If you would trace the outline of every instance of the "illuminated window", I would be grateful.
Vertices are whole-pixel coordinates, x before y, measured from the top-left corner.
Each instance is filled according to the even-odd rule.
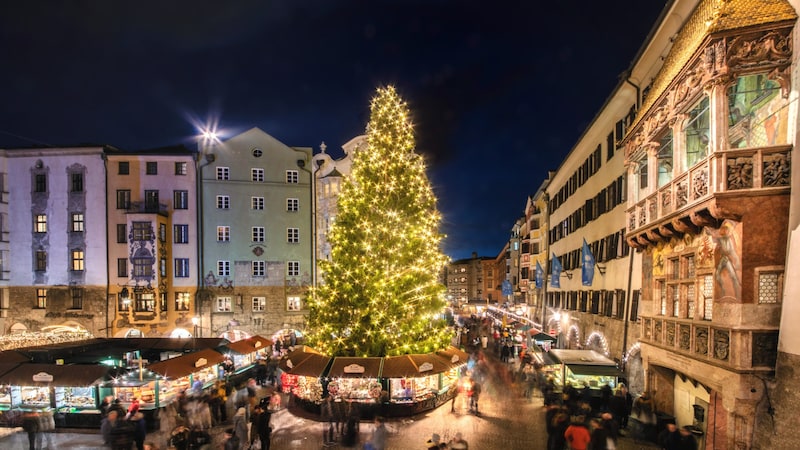
[[[84,232],[84,215],[81,213],[71,213],[72,232]]]
[[[76,249],[71,251],[71,267],[73,271],[82,271],[85,269],[84,264],[84,254],[83,250]]]
[[[301,298],[298,296],[291,296],[287,297],[287,310],[290,311],[299,311],[301,308]]]
[[[228,296],[224,297],[217,297],[217,306],[216,308],[217,312],[232,312],[232,299]]]
[[[155,312],[155,297],[154,293],[148,292],[135,292],[135,312]]]
[[[47,307],[47,289],[37,289],[36,292],[37,301],[36,304],[36,308],[41,309],[46,309]]]
[[[257,312],[261,312],[265,311],[266,307],[266,298],[264,297],[253,297],[252,300],[252,307],[253,311]]]
[[[187,163],[185,162],[175,162],[175,175],[187,175]]]
[[[153,233],[152,226],[151,222],[133,222],[132,227],[133,241],[149,241],[153,239]]]
[[[190,311],[190,297],[191,299],[190,293],[186,292],[175,292],[175,311]]]
[[[47,214],[36,214],[34,217],[34,232],[39,233],[47,233]]]

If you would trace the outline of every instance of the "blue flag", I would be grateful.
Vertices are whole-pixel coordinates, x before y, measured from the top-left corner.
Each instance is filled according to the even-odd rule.
[[[543,280],[543,269],[540,264],[539,261],[536,261],[535,274],[535,286],[537,289],[542,288]]]
[[[557,256],[553,252],[552,257],[551,280],[551,287],[560,288],[560,276],[563,269],[560,261]]]
[[[584,238],[582,248],[582,282],[583,286],[591,286],[593,281],[594,272],[595,266],[595,259],[587,243]]]

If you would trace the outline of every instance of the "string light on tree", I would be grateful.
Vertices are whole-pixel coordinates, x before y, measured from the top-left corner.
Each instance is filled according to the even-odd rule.
[[[450,331],[440,314],[445,305],[445,288],[438,280],[447,258],[441,251],[440,216],[422,157],[414,152],[415,142],[408,107],[392,86],[378,89],[370,104],[371,114],[367,129],[367,147],[354,155],[351,174],[344,184],[338,200],[338,213],[329,235],[332,251],[330,261],[319,261],[326,280],[312,292],[307,300],[310,311],[306,339],[313,348],[332,356],[384,356],[414,353],[429,353],[446,347],[450,340]]]

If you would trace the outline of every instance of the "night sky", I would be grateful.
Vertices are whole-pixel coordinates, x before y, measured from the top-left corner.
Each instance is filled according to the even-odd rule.
[[[455,260],[477,255],[495,257],[501,250],[516,219],[522,216],[527,197],[535,193],[549,170],[555,170],[599,110],[633,60],[667,0],[552,1],[356,0],[28,1],[17,0],[0,3],[0,148],[108,144],[128,151],[180,144],[195,147],[196,124],[219,122],[224,138],[256,126],[289,146],[315,147],[325,140],[329,153],[341,155],[340,146],[366,130],[370,99],[378,86],[393,84],[410,106],[417,133],[417,151],[425,156],[444,220],[445,252]]]

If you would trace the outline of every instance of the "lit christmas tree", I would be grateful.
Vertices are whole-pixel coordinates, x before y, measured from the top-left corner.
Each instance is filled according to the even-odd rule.
[[[447,259],[440,249],[442,236],[438,230],[441,219],[422,158],[414,152],[415,143],[407,106],[392,87],[378,89],[370,105],[371,115],[367,128],[367,147],[354,155],[351,174],[342,187],[338,200],[338,213],[329,235],[332,251],[331,261],[319,261],[325,280],[307,299],[310,310],[306,338],[312,348],[332,356],[382,356],[431,352],[447,347],[450,341],[450,331],[442,317],[445,287],[438,280]]]

